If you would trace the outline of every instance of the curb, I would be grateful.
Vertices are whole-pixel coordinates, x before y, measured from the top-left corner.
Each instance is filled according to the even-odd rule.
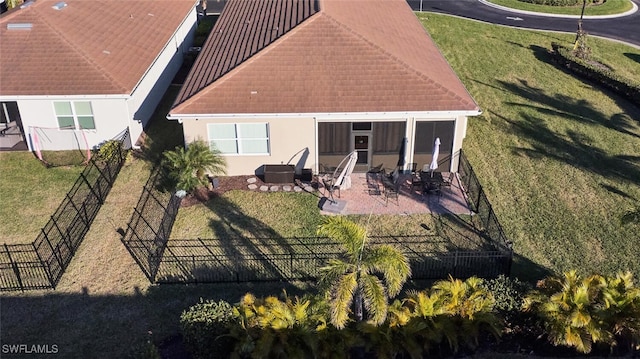
[[[498,9],[509,12],[529,15],[551,17],[559,18],[578,19],[581,17],[578,15],[554,14],[529,11],[515,9],[495,4],[492,3],[486,0],[477,0],[482,4]],[[631,15],[638,11],[638,7],[635,2],[631,1],[632,5],[632,9],[623,13],[618,14],[606,15],[600,15],[584,16],[583,19],[608,19],[622,17],[626,16]]]

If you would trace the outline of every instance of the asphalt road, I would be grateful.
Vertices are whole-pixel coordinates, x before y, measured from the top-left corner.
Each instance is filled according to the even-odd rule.
[[[501,10],[484,4],[477,0],[422,0],[422,11],[450,14],[491,23],[523,28],[569,32],[576,33],[578,20],[573,18],[560,18],[517,13]],[[627,16],[605,19],[594,19],[584,18],[583,23],[583,29],[590,35],[594,35],[622,41],[640,47],[640,10]],[[420,10],[420,0],[406,0],[415,12]],[[640,0],[633,0],[636,4],[640,5]]]

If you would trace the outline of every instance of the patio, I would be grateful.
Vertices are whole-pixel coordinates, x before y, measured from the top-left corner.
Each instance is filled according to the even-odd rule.
[[[451,187],[442,188],[439,193],[423,194],[417,189],[411,190],[411,174],[402,174],[399,178],[400,183],[397,200],[393,198],[385,198],[384,187],[379,183],[379,192],[371,191],[366,173],[351,173],[352,188],[340,191],[340,198],[335,191],[334,199],[345,202],[344,208],[337,211],[321,211],[325,214],[418,214],[422,213],[441,214],[471,214],[460,181],[455,173],[442,173],[446,177],[452,175]],[[319,190],[321,195],[328,196],[328,191]]]

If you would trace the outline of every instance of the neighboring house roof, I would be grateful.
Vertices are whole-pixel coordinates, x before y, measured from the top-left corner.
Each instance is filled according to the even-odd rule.
[[[0,96],[35,95],[80,95],[131,94],[176,31],[196,4],[194,0],[63,0],[36,0],[27,7],[6,13],[0,19]],[[31,24],[31,29],[8,29],[16,24]],[[59,3],[67,4],[59,10],[52,8]]]
[[[230,0],[204,46],[175,103],[170,115],[193,114],[291,113],[377,112],[408,111],[478,111],[479,107],[468,93],[406,2],[402,0]]]

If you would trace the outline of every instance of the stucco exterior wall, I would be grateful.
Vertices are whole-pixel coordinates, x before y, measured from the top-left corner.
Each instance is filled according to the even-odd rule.
[[[134,145],[153,114],[162,97],[182,64],[184,56],[193,42],[193,35],[195,31],[197,16],[195,7],[182,24],[176,31],[173,37],[167,44],[163,51],[149,69],[145,76],[138,85],[132,94],[131,98],[128,105],[131,113],[130,122],[130,132]]]
[[[315,150],[315,124],[313,118],[243,118],[239,117],[224,119],[191,119],[183,121],[183,130],[186,144],[198,139],[208,141],[208,133],[207,124],[212,123],[267,123],[269,130],[269,143],[270,151],[269,155],[226,155],[228,175],[241,175],[262,174],[262,166],[266,164],[295,164],[298,171],[303,168],[314,168],[316,155]]]
[[[53,103],[57,101],[90,101],[92,108],[96,130],[86,130],[84,134],[90,149],[106,140],[113,138],[127,128],[129,115],[128,107],[125,98],[105,98],[101,99],[81,97],[52,97],[48,99],[22,99],[17,101],[24,128],[26,140],[30,150],[34,150],[33,146],[34,136],[33,127],[48,128],[49,138],[39,136],[38,140],[49,150],[65,150],[77,148],[77,144],[69,143],[68,138],[69,131],[59,129]]]

